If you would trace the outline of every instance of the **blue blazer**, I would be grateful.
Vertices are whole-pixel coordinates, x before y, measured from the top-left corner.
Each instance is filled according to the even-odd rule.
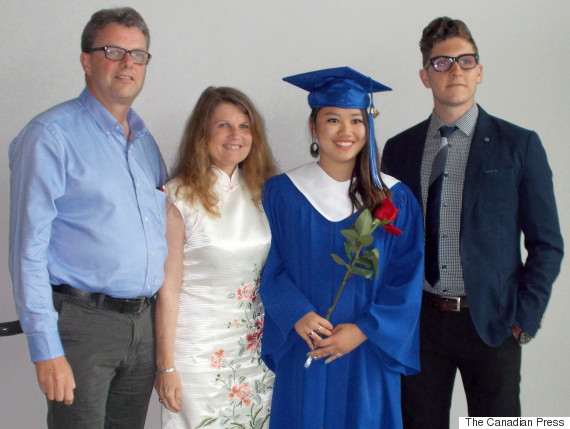
[[[490,115],[480,108],[466,167],[461,217],[460,240],[461,263],[471,316],[476,329],[483,341],[491,346],[499,346],[510,334],[513,323],[534,336],[538,330],[550,296],[553,283],[559,272],[563,253],[563,246],[553,189],[552,176],[545,151],[537,134]],[[421,205],[421,163],[429,123],[429,119],[403,132],[387,141],[382,155],[382,171],[397,178],[409,186]],[[528,255],[523,263],[521,256],[521,231],[524,235],[524,244]]]

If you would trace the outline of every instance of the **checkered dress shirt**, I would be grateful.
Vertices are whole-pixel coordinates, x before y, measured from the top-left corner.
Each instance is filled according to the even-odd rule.
[[[433,112],[431,118],[426,139],[421,168],[421,177],[423,210],[425,218],[429,178],[433,161],[438,150],[441,138],[439,128],[444,125],[454,125],[459,128],[448,138],[449,149],[442,188],[440,219],[439,259],[440,267],[440,280],[433,288],[428,282],[424,280],[424,290],[438,295],[456,297],[465,296],[465,290],[460,255],[460,233],[463,189],[466,166],[473,133],[478,115],[478,108],[475,103],[466,113],[453,124],[445,124]]]

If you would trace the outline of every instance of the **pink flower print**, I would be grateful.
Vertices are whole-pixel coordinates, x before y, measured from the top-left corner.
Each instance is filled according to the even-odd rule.
[[[262,334],[262,330],[253,330],[255,331],[251,331],[246,335],[247,345],[246,350],[251,351],[252,349],[256,349],[260,347],[260,342]]]
[[[234,399],[238,402],[240,402],[244,405],[247,406],[251,404],[251,400],[247,398],[249,398],[252,393],[251,389],[247,389],[249,383],[245,382],[238,385],[232,385],[231,391],[228,395],[228,399]]]
[[[248,301],[254,303],[257,297],[256,288],[254,283],[248,283],[237,289],[236,299],[239,303],[239,301]]]
[[[255,320],[254,325],[255,329],[261,331],[261,332],[263,331],[264,323],[264,316],[261,316]]]
[[[214,368],[219,369],[224,358],[225,358],[225,354],[223,349],[221,349],[213,353],[210,359],[210,364],[212,368]]]

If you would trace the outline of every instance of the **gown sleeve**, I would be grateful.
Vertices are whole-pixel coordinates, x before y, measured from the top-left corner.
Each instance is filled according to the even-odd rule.
[[[419,316],[421,304],[424,273],[424,235],[422,217],[417,201],[409,189],[401,182],[392,187],[392,201],[399,210],[398,216],[393,225],[404,232],[399,236],[391,235],[383,230],[375,231],[376,241],[381,242],[382,235],[386,242],[384,252],[380,251],[380,272],[376,281],[379,293],[356,323],[377,351],[387,368],[407,375],[417,373],[419,369]]]
[[[287,251],[287,258],[299,257],[289,250],[283,249],[280,244],[285,241],[280,239],[283,229],[280,224],[288,217],[283,216],[283,211],[288,209],[279,188],[279,181],[282,177],[278,176],[267,183],[264,190],[263,205],[272,233],[272,239],[269,254],[262,273],[260,289],[261,298],[266,311],[265,315],[262,351],[262,358],[270,369],[274,371],[276,364],[294,342],[296,334],[293,328],[298,320],[311,311],[316,311],[315,307],[299,289],[286,271],[283,261],[283,252]]]

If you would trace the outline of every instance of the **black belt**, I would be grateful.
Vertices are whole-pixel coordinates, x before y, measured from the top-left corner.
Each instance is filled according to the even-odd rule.
[[[468,308],[467,297],[446,297],[424,292],[423,295],[423,302],[428,304],[432,307],[444,311],[454,311],[458,312],[464,308]]]
[[[154,297],[142,297],[127,299],[116,298],[100,293],[93,293],[77,289],[65,284],[60,285],[52,285],[52,289],[55,293],[59,293],[69,295],[81,301],[88,303],[90,307],[107,310],[114,311],[121,313],[139,313],[145,309],[154,301]]]

